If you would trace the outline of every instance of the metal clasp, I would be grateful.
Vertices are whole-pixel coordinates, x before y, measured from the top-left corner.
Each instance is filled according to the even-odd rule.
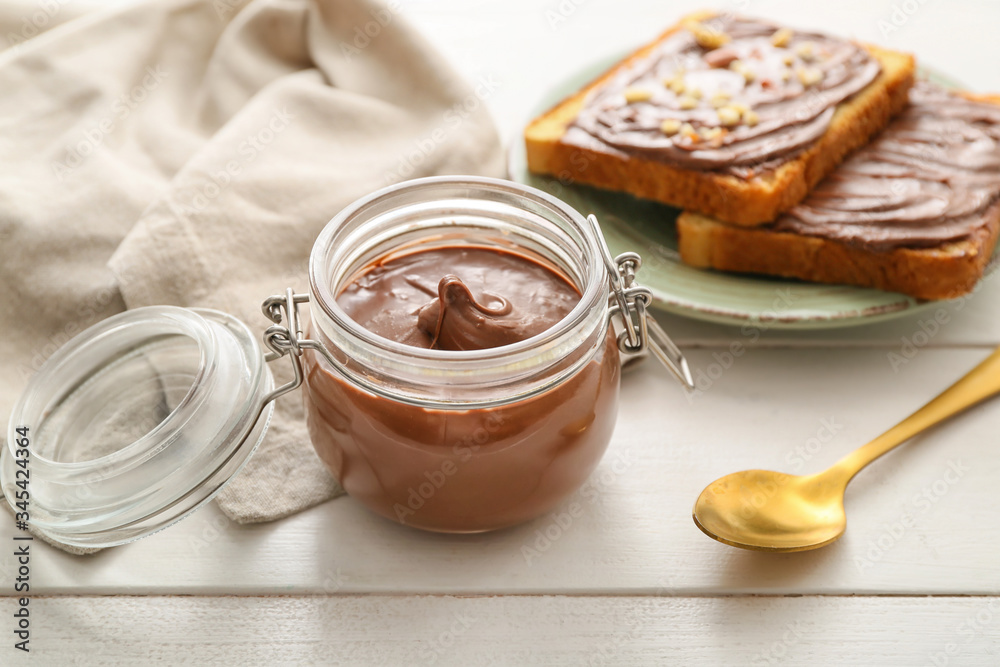
[[[647,310],[652,303],[652,291],[635,283],[635,275],[641,266],[641,258],[637,253],[627,252],[613,258],[596,216],[592,214],[587,218],[596,237],[609,278],[611,293],[609,297],[609,318],[619,315],[623,330],[617,340],[619,348],[623,353],[639,353],[647,349],[680,381],[689,389],[695,388],[689,367],[682,353]]]
[[[301,360],[301,354],[303,346],[302,332],[299,323],[298,304],[309,301],[308,294],[297,294],[289,287],[284,295],[274,295],[265,299],[262,305],[263,314],[274,323],[264,332],[263,339],[269,351],[264,358],[267,363],[287,355],[291,358],[294,375],[292,380],[269,393],[264,400],[265,404],[299,387],[303,380],[303,372]]]
[[[323,355],[335,368],[339,369],[339,365],[326,348],[319,342],[304,337],[300,324],[298,305],[309,301],[309,294],[296,294],[289,287],[284,295],[274,295],[265,299],[262,305],[263,314],[274,323],[264,332],[263,339],[269,351],[264,358],[267,363],[287,355],[291,359],[294,375],[291,381],[275,389],[264,398],[264,404],[298,388],[303,383],[303,373],[301,354],[304,349],[313,349]]]

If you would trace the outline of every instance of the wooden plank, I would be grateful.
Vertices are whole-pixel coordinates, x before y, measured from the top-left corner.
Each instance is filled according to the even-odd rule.
[[[749,553],[716,543],[699,532],[689,517],[694,498],[712,480],[739,469],[766,468],[802,473],[820,470],[904,417],[983,358],[984,350],[924,350],[894,373],[883,349],[752,350],[722,369],[715,350],[695,350],[691,360],[697,376],[719,376],[689,401],[671,379],[651,363],[625,376],[618,427],[608,454],[588,486],[554,513],[513,529],[475,536],[434,535],[401,527],[371,514],[350,499],[337,500],[270,525],[234,526],[212,505],[178,525],[139,542],[84,558],[68,556],[36,542],[32,576],[36,592],[102,594],[125,593],[542,593],[811,594],[1000,594],[1000,561],[996,558],[997,480],[1000,476],[1000,459],[995,453],[1000,402],[985,404],[884,458],[854,481],[848,495],[849,530],[841,542],[819,551],[784,555]],[[12,558],[0,558],[0,580],[8,580]],[[9,540],[13,530],[10,520],[0,522],[0,540]]]
[[[1000,663],[1000,598],[862,598],[840,597],[770,598],[501,597],[485,598],[364,596],[348,597],[201,598],[195,597],[52,598],[31,600],[31,654],[18,656],[9,645],[0,649],[5,664],[48,665],[278,665],[666,665],[877,665],[881,667],[924,665],[994,665]],[[8,624],[16,607],[13,599],[3,599],[0,608]]]

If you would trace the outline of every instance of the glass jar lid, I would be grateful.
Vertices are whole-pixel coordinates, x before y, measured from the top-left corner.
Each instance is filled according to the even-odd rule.
[[[37,372],[15,406],[8,426],[6,446],[0,454],[0,477],[7,500],[17,513],[26,506],[31,526],[56,542],[81,547],[109,547],[134,540],[173,524],[211,499],[242,467],[264,436],[272,411],[273,378],[258,343],[245,325],[228,314],[213,310],[155,306],[126,311],[90,327],[56,352]]]

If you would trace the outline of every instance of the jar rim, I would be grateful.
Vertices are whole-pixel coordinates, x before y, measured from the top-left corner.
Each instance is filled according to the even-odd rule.
[[[433,362],[440,368],[459,368],[475,363],[530,355],[533,350],[552,343],[586,321],[596,304],[607,300],[607,279],[599,245],[583,215],[564,202],[534,187],[502,179],[477,176],[435,176],[404,181],[384,188],[354,202],[343,209],[324,227],[313,246],[309,262],[309,278],[312,308],[318,308],[339,327],[364,344],[396,354],[402,354],[423,362]],[[476,192],[511,195],[544,207],[573,225],[583,241],[581,245],[586,265],[594,268],[586,278],[585,284],[577,286],[581,293],[580,300],[563,318],[541,333],[514,343],[478,350],[439,350],[415,347],[379,336],[357,323],[338,305],[325,255],[336,235],[349,222],[373,207],[413,191],[451,188],[468,186],[470,195]]]
[[[149,340],[164,334],[182,337],[193,342],[197,348],[199,359],[190,386],[171,412],[150,430],[120,448],[97,457],[73,461],[60,460],[39,452],[32,447],[32,459],[35,464],[62,470],[82,472],[120,470],[131,466],[155,449],[159,434],[186,420],[200,388],[205,386],[212,371],[216,349],[208,322],[195,311],[172,306],[153,306],[128,311],[112,316],[83,332],[53,354],[29,383],[12,412],[11,424],[20,421],[37,426],[38,421],[44,421],[42,408],[63,390],[63,385],[52,381],[61,377],[61,367],[92,345],[100,337],[122,337],[122,328],[131,327],[136,331],[156,326],[156,333],[149,334]]]

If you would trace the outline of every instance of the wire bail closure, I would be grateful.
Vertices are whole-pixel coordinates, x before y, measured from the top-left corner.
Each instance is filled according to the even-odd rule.
[[[304,338],[300,324],[298,305],[309,301],[309,294],[295,294],[292,288],[287,288],[285,295],[272,295],[262,302],[262,312],[273,324],[263,333],[263,340],[269,351],[265,356],[265,361],[269,362],[288,355],[292,362],[294,377],[288,383],[276,388],[264,398],[264,405],[283,395],[298,388],[303,383],[303,372],[301,359],[302,349],[315,349],[335,364],[325,347],[313,340]]]
[[[663,366],[668,370],[688,389],[695,389],[694,383],[687,361],[679,349],[647,310],[652,303],[652,293],[650,289],[635,283],[635,275],[641,266],[641,257],[635,252],[625,252],[613,258],[596,216],[592,214],[587,217],[599,246],[609,279],[610,292],[609,299],[609,318],[619,315],[623,330],[616,340],[620,351],[629,354],[641,353],[648,348]]]

